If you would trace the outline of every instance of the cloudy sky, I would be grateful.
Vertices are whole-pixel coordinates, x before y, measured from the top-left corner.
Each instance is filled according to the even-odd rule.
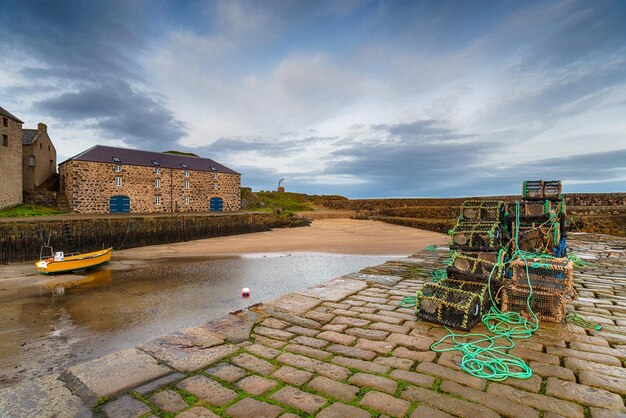
[[[61,160],[97,144],[161,151],[172,149],[191,151],[216,160],[242,173],[242,184],[257,189],[272,189],[282,177],[287,190],[314,193],[339,193],[350,197],[437,196],[519,193],[522,179],[563,179],[566,192],[626,191],[626,1],[381,1],[335,0],[325,2],[300,0],[248,1],[137,0],[129,1],[59,1],[3,0],[0,18],[0,105],[25,121],[25,127],[33,128],[40,121],[47,123]]]

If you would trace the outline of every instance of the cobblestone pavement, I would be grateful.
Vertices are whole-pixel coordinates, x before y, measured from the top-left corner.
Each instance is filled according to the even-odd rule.
[[[602,325],[602,331],[586,330],[576,325],[543,323],[534,337],[517,342],[511,353],[529,362],[534,375],[528,380],[510,379],[497,383],[479,379],[461,371],[459,354],[429,352],[430,345],[448,333],[440,326],[416,320],[413,310],[397,306],[402,297],[414,294],[448,255],[446,249],[416,254],[405,262],[391,262],[277,299],[271,303],[151,341],[135,349],[126,350],[71,368],[63,375],[0,391],[0,416],[40,416],[41,410],[60,416],[161,417],[276,417],[315,416],[324,418],[384,416],[397,417],[610,417],[625,416],[626,376],[626,239],[587,234],[572,234],[571,251],[596,264],[575,272],[575,286],[580,297],[568,305],[568,309]],[[487,332],[482,323],[473,332]],[[54,398],[44,395],[52,390]]]

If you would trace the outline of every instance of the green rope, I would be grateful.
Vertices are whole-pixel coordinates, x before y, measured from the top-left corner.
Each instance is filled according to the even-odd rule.
[[[431,252],[437,251],[437,245],[431,244],[432,245],[428,245],[426,248],[427,251],[433,251]]]
[[[405,308],[414,308],[419,309],[419,299],[422,295],[422,291],[417,291],[415,296],[408,296],[404,297],[402,301],[399,302],[399,306]]]
[[[599,323],[589,321],[573,312],[568,312],[565,317],[566,321],[573,323],[586,329],[594,330],[599,331],[603,328]]]
[[[596,264],[590,263],[585,261],[578,256],[573,254],[568,254],[567,258],[572,261],[575,268],[583,268],[597,266]]]
[[[442,270],[436,270],[432,271],[431,276],[433,282],[438,282],[447,278],[447,271],[444,269],[440,269]]]

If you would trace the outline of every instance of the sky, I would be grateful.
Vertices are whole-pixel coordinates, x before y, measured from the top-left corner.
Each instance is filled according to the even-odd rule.
[[[562,179],[564,192],[626,192],[626,1],[386,1],[340,0],[214,1],[202,0],[64,1],[0,0],[0,105],[24,121],[24,128],[35,128],[38,122],[46,123],[60,162],[96,144],[156,151],[181,150],[211,158],[243,174],[242,185],[258,190],[275,189],[280,178],[287,190],[315,194],[339,194],[349,197],[427,197],[520,194],[523,179]]]

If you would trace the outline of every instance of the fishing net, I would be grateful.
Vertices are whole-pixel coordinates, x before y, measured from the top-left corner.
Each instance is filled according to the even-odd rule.
[[[474,325],[480,321],[482,312],[482,306],[481,295],[468,291],[444,286],[440,284],[429,283],[424,285],[420,295],[416,314],[418,318],[431,322],[437,323],[460,330],[469,331]]]
[[[573,287],[573,261],[563,258],[554,258],[550,259],[542,258],[532,258],[527,260],[517,259],[511,262],[511,284],[521,288],[527,288],[529,283],[533,290],[539,290],[548,292],[559,293],[564,295],[569,293]]]
[[[461,219],[471,221],[501,221],[504,219],[505,211],[505,205],[503,201],[494,201],[486,200],[482,201],[474,200],[468,200],[463,203],[461,210]]]
[[[561,223],[556,217],[544,222],[519,221],[519,225],[513,225],[513,229],[517,228],[519,229],[517,245],[517,249],[522,251],[538,253],[553,254],[554,248],[558,246],[561,240]]]
[[[522,287],[507,283],[502,294],[502,312],[516,312],[528,320],[533,320],[532,313],[528,310],[529,306],[540,321],[553,322],[560,322],[564,319],[566,302],[564,296],[558,293],[533,288],[529,302],[528,297],[531,291],[528,287]]]
[[[551,181],[536,180],[538,181],[524,181],[522,195],[525,200],[542,200],[546,199],[551,200],[561,200],[561,180]]]
[[[506,256],[505,251],[495,252],[457,252],[452,253],[451,261],[447,269],[447,277],[455,279],[487,283],[491,275],[491,282],[497,286],[501,285],[504,272],[504,264]]]
[[[552,217],[565,215],[565,204],[563,201],[539,200],[526,200],[528,201],[514,202],[510,202],[507,210],[509,214],[515,214],[515,207],[518,202],[519,204],[519,208],[520,212],[519,217],[523,220],[547,220]]]
[[[508,240],[505,234],[505,230],[502,224],[498,221],[459,221],[449,233],[451,237],[450,249],[456,250],[482,251],[487,252],[491,251],[496,252],[502,248]]]

